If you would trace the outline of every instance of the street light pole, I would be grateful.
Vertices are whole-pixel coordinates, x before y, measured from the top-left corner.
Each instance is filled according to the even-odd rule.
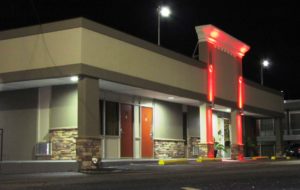
[[[261,84],[263,87],[263,65],[261,63],[261,72],[260,70],[261,78]]]
[[[160,20],[161,12],[160,14],[161,10],[161,6],[160,5],[157,9],[158,19],[158,32],[157,30],[158,34],[158,37],[157,35],[158,43],[157,41],[159,47],[160,45]]]
[[[157,39],[158,40],[157,43],[159,47],[160,45],[160,25],[161,17],[169,17],[171,13],[171,9],[170,11],[169,7],[165,6],[158,6],[157,11],[158,17],[158,21],[157,36],[158,34]]]
[[[264,82],[263,77],[263,69],[268,67],[270,64],[271,63],[267,60],[263,60],[263,62],[261,64],[261,72],[260,70],[261,78],[261,85],[263,85],[263,80]]]

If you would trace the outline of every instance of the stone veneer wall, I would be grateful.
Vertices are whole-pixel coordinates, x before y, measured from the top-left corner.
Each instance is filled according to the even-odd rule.
[[[50,141],[52,145],[52,154],[51,159],[54,160],[75,160],[76,158],[76,139],[78,135],[78,131],[75,127],[71,129],[52,129],[49,131]]]
[[[242,145],[232,144],[231,147],[231,159],[236,160],[240,160],[244,159],[244,145]]]
[[[76,145],[77,161],[79,162],[79,166],[81,171],[91,170],[95,170],[99,169],[101,160],[101,139],[99,138],[77,138]],[[97,160],[92,160],[95,159]]]
[[[185,156],[185,148],[184,141],[168,140],[160,140],[156,139],[155,141],[154,139],[154,154],[155,158],[184,158]]]
[[[211,145],[200,143],[200,138],[198,137],[190,137],[188,147],[188,156],[191,158],[203,157],[207,157],[208,156],[208,152],[209,148],[213,148],[213,145]]]
[[[191,137],[189,138],[188,149],[188,157],[193,158],[199,157],[200,145],[200,138],[198,137]]]

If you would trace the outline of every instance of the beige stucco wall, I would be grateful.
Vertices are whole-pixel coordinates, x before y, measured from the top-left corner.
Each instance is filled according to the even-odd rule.
[[[187,111],[187,133],[189,137],[200,137],[200,118],[199,107],[192,106],[188,106]]]
[[[49,67],[80,63],[86,64],[106,70],[143,79],[194,92],[203,94],[207,94],[207,74],[206,69],[201,68],[190,65],[177,60],[146,49],[84,28],[74,28],[59,31],[4,40],[0,40],[0,73]],[[215,50],[216,76],[216,97],[236,103],[237,95],[237,83],[238,71],[236,59],[228,54],[220,50]],[[251,88],[247,88],[245,93],[252,94],[246,97],[247,104],[256,107],[263,107],[256,101],[258,97],[264,105],[272,99],[264,100],[260,94],[268,94],[268,92],[259,91],[257,95]],[[281,100],[276,102],[272,106],[269,102],[270,110],[277,111],[279,104],[282,104]],[[269,109],[267,105],[264,109]],[[278,100],[277,97],[272,100]],[[62,72],[58,69],[57,72]]]
[[[239,73],[238,72],[239,66],[237,60],[229,54],[217,49],[215,51],[215,69],[216,91],[215,95],[216,97],[235,102],[237,101],[237,88],[238,84],[237,82]]]
[[[34,148],[36,141],[37,112],[38,97],[38,93],[37,89],[28,89],[22,90],[0,92],[0,128],[4,129],[3,156],[3,160],[29,160],[33,159],[34,152]]]
[[[78,124],[78,120],[77,111],[78,103],[77,105],[78,99],[77,86],[75,85],[61,85],[59,86],[54,86],[52,87],[50,109],[50,129],[57,128],[77,128]]]
[[[205,70],[191,65],[186,64],[171,58],[159,54],[142,48],[92,31],[87,29],[82,29],[82,57],[83,63],[107,70],[116,72],[152,81],[188,90],[200,93],[206,93],[206,74]]]
[[[156,138],[171,139],[182,139],[183,137],[183,128],[182,119],[183,115],[182,110],[182,105],[168,102],[160,101],[156,100],[155,102],[154,109],[154,139]]]
[[[60,31],[22,37],[4,40],[0,40],[0,73],[15,71],[26,70],[41,68],[51,67],[77,63],[81,63],[81,28],[74,28]]]
[[[50,116],[50,112],[51,92],[51,86],[46,86],[48,87],[44,87],[38,88],[38,111],[37,109],[38,114],[37,131],[37,142],[48,142],[49,140],[49,127],[50,121],[49,123]]]
[[[211,60],[214,66],[215,76],[214,74],[215,80],[215,96],[216,98],[220,98],[227,101],[236,102],[237,98],[237,81],[239,73],[239,66],[236,58],[224,51],[218,48],[214,48],[206,42],[203,42],[199,43],[199,60],[204,61],[202,62],[210,63],[209,57],[210,58],[211,56]]]
[[[245,84],[245,103],[246,105],[250,105],[254,107],[260,108],[272,111],[280,112],[283,113],[283,97],[279,95],[267,91],[261,90],[263,89],[256,88],[252,86]]]

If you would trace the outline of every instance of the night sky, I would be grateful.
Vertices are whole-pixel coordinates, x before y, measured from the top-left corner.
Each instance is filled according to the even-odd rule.
[[[245,78],[249,79],[256,82],[260,83],[260,64],[263,58],[268,58],[271,62],[271,67],[264,71],[264,85],[279,90],[283,90],[285,99],[300,99],[300,76],[298,66],[300,63],[300,41],[299,37],[300,31],[300,12],[298,6],[282,1],[272,2],[272,5],[264,6],[257,3],[250,4],[246,1],[237,1],[229,5],[227,1],[213,1],[207,4],[200,0],[167,0],[163,1],[155,0],[141,0],[137,1],[123,0],[100,0],[96,1],[82,0],[26,0],[22,1],[10,0],[1,0],[0,11],[0,30],[2,30],[35,24],[75,17],[82,16],[138,37],[153,43],[157,43],[157,16],[156,9],[159,4],[168,5],[172,10],[172,14],[170,18],[161,20],[161,45],[167,48],[191,57],[197,41],[195,26],[206,24],[212,24],[237,38],[251,46],[251,48],[244,58],[243,65],[243,71]]]

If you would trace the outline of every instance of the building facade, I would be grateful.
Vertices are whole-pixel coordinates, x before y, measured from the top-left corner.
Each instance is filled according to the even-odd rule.
[[[212,25],[199,26],[195,28],[198,36],[199,55],[197,60],[182,55],[105,26],[83,18],[79,18],[57,22],[0,32],[0,91],[0,127],[3,131],[2,160],[36,160],[40,159],[65,160],[77,160],[80,164],[81,169],[95,169],[95,163],[105,159],[143,159],[196,157],[200,156],[213,157],[216,145],[221,147],[217,156],[235,159],[244,159],[247,130],[250,134],[259,118],[279,118],[283,116],[283,98],[280,92],[266,88],[242,78],[242,58],[249,49],[249,46]]]
[[[257,124],[258,128],[257,140],[259,146],[258,148],[260,155],[267,156],[275,155],[279,153],[284,156],[284,152],[281,152],[290,144],[299,144],[300,142],[300,100],[284,100],[284,117],[278,120],[271,118],[266,118],[258,120]]]

